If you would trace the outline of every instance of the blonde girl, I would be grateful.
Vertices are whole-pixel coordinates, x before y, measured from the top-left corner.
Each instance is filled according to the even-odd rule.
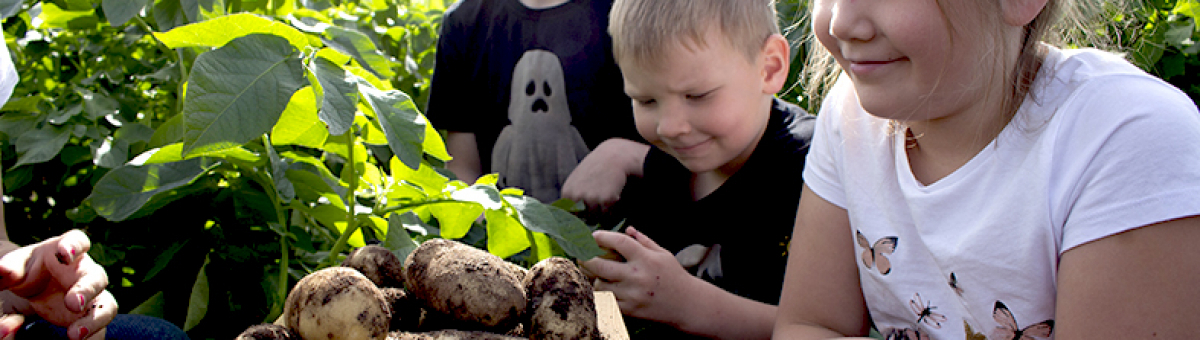
[[[801,198],[773,337],[781,339],[809,339],[866,335],[872,327],[889,339],[966,339],[1193,338],[1200,333],[1200,246],[1200,136],[1200,113],[1185,93],[1129,64],[1118,55],[1091,49],[1062,49],[1052,46],[1054,28],[1087,32],[1071,12],[1088,6],[1068,0],[813,0],[813,31],[823,50],[839,67],[825,73],[836,77],[823,102],[804,174],[805,188]]]

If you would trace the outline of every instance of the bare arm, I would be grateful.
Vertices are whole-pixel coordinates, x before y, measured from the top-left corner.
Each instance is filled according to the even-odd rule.
[[[1100,239],[1069,250],[1062,255],[1058,272],[1058,290],[1054,332],[1055,339],[1082,339],[1105,338],[1119,339],[1142,338],[1182,339],[1195,337],[1200,328],[1197,323],[1200,318],[1200,290],[1196,286],[1200,279],[1200,249],[1194,245],[1200,238],[1200,215],[1143,227]]]
[[[472,183],[482,175],[482,170],[481,161],[475,134],[470,132],[464,132],[448,131],[446,138],[446,144],[448,153],[454,158],[446,164],[446,168],[452,172],[461,180],[468,183]]]
[[[832,204],[815,194],[805,184],[801,197],[789,252],[787,270],[773,337],[777,339],[821,339],[848,335],[866,336],[869,326],[869,319],[859,280],[849,220],[846,210]]]
[[[590,211],[603,213],[617,201],[628,177],[633,176],[641,177],[643,173],[643,163],[651,146],[623,138],[611,138],[601,143],[585,157],[570,175],[563,185],[562,197],[584,203]]]

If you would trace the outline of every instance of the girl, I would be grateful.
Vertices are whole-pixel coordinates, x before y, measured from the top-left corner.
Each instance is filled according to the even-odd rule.
[[[815,0],[812,14],[815,37],[844,73],[826,96],[803,177],[806,186],[801,197],[774,337],[804,339],[866,334],[872,326],[888,339],[1192,338],[1200,328],[1200,289],[1200,248],[1192,245],[1200,236],[1200,115],[1187,95],[1112,54],[1089,49],[1063,50],[1042,42],[1062,11],[1083,8],[1069,0]]]

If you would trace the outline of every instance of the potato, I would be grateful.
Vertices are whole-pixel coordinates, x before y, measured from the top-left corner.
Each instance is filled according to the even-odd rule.
[[[425,312],[420,302],[411,297],[404,289],[400,288],[385,287],[381,289],[392,310],[392,318],[390,324],[389,330],[410,331],[417,331],[423,322]]]
[[[398,288],[403,287],[403,281],[402,260],[386,248],[376,245],[367,245],[356,249],[349,253],[346,259],[342,262],[342,266],[356,269],[369,279],[378,287],[393,287]]]
[[[425,242],[410,254],[405,262],[405,285],[408,292],[425,306],[431,314],[442,314],[460,321],[458,329],[494,330],[498,332],[504,332],[519,323],[525,312],[527,300],[522,281],[526,270],[484,251],[456,241],[441,239],[432,239]]]
[[[248,328],[236,337],[236,340],[304,340],[292,330],[281,325],[269,324],[258,324]]]
[[[443,330],[419,333],[395,332],[390,333],[387,340],[525,340],[528,338],[517,337],[481,331]]]
[[[559,257],[550,257],[535,264],[530,270],[524,281],[529,299],[528,313],[530,313],[527,333],[531,339],[601,339],[598,326],[593,287],[588,279],[572,261]]]
[[[356,270],[345,267],[329,267],[312,273],[301,279],[290,292],[285,303],[285,326],[294,329],[304,340],[357,340],[376,339],[381,340],[386,338],[391,317],[391,309],[382,292],[368,279]]]

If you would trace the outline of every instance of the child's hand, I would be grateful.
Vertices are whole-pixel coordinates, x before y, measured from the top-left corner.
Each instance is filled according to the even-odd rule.
[[[630,227],[623,233],[607,231],[597,231],[592,234],[601,247],[614,250],[626,260],[623,262],[597,257],[582,263],[585,270],[598,276],[599,280],[594,289],[612,291],[616,297],[620,308],[623,313],[640,318],[675,324],[683,318],[684,306],[688,300],[698,298],[687,293],[689,284],[698,279],[688,274],[677,261],[674,255],[634,228]]]
[[[102,267],[91,259],[87,252],[90,248],[90,240],[81,231],[73,230],[64,234],[33,245],[22,247],[12,251],[0,258],[0,289],[5,290],[0,298],[4,304],[4,316],[0,318],[0,339],[11,339],[24,320],[26,315],[36,315],[53,324],[67,328],[67,335],[72,339],[83,339],[101,334],[104,327],[115,317],[118,307],[114,298],[105,288],[108,283],[107,275]]]
[[[617,202],[629,176],[640,176],[645,156],[649,149],[649,145],[618,138],[613,138],[602,143],[589,153],[574,169],[563,184],[561,196],[586,205],[590,214],[604,214],[611,206]]]

